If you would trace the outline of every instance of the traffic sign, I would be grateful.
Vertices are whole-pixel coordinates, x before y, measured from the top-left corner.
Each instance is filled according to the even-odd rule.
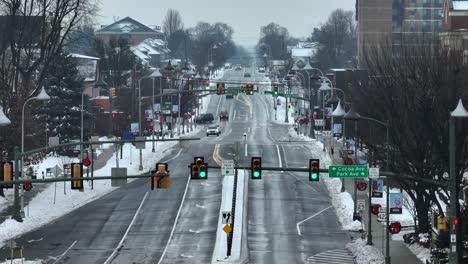
[[[223,231],[225,231],[227,233],[231,233],[232,231],[232,227],[228,224],[227,224],[223,227]]]
[[[353,165],[345,166],[347,165],[342,165],[340,166],[329,166],[329,177],[332,178],[367,178],[368,176],[368,169],[367,165]]]
[[[146,142],[135,142],[135,148],[138,149],[145,149]],[[142,136],[139,136],[134,138],[137,140],[146,140],[146,137]]]
[[[367,188],[367,183],[365,182],[361,182],[363,181],[359,182],[356,184],[357,189],[360,191],[365,191]]]
[[[221,171],[223,176],[230,176],[234,175],[234,160],[223,160],[222,162]]]
[[[362,200],[360,199],[358,200],[357,201],[357,210],[360,211],[364,210],[365,208],[365,201],[363,198]]]
[[[379,213],[386,213],[386,207],[381,206],[380,208],[379,206]]]
[[[386,221],[386,215],[387,217],[386,213],[379,213],[377,217],[377,219],[379,222],[383,222]]]
[[[333,133],[333,132],[329,130],[327,131],[328,130],[322,132],[324,137],[329,138],[331,138]]]
[[[222,224],[232,224],[232,212],[230,211],[223,211],[222,214]]]
[[[369,178],[379,178],[379,168],[377,167],[373,167],[369,168]]]
[[[322,119],[317,119],[313,120],[315,121],[315,126],[324,126],[324,120]]]
[[[87,167],[91,164],[91,162],[89,158],[84,158],[83,161],[83,165]]]
[[[63,170],[57,165],[55,165],[52,169],[51,167],[52,174],[56,177],[57,177],[61,174]]]

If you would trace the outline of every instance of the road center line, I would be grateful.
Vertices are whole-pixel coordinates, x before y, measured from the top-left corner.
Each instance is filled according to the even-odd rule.
[[[311,216],[301,221],[296,224],[298,235],[301,236],[301,233],[299,225],[313,218],[327,210],[333,207],[334,206],[330,206],[326,208]]]
[[[245,155],[247,158],[248,154],[248,144],[245,144]]]
[[[171,231],[170,236],[165,247],[163,252],[158,262],[158,264],[162,263],[162,261],[167,251],[167,249],[171,241],[174,234],[176,225],[177,225],[178,219],[180,215],[185,199],[189,185],[190,181],[190,176],[189,174],[186,186],[182,199],[181,203],[179,208],[175,219],[174,224]]]
[[[282,167],[282,163],[281,156],[280,152],[279,147],[280,146],[276,145],[277,151],[279,162],[279,166]]]
[[[124,235],[119,243],[112,253],[107,259],[104,263],[105,264],[111,263],[115,258],[118,251],[123,247],[123,243],[127,236],[137,217],[147,197],[149,193],[147,192],[146,192],[135,214]]]
[[[55,264],[59,262],[68,252],[77,242],[76,239],[71,245],[70,247],[69,247],[60,255],[58,257],[52,264]]]
[[[223,97],[219,97],[218,104],[216,112],[216,117],[220,116],[219,115],[219,110],[221,101]]]

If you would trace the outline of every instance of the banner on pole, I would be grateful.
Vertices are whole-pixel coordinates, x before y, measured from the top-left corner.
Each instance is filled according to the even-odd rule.
[[[382,198],[383,196],[383,179],[372,179],[372,197],[378,198]]]
[[[390,193],[390,198],[389,196],[390,202],[390,214],[402,214],[403,201],[403,197],[402,193]]]

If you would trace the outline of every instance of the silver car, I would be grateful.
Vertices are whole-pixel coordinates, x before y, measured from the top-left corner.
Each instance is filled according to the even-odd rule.
[[[217,125],[212,125],[208,127],[206,132],[206,136],[213,135],[219,136],[221,134],[220,127]]]

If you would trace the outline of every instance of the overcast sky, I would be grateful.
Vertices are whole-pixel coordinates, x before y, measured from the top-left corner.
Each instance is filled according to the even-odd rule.
[[[254,45],[259,39],[260,27],[272,22],[277,23],[287,28],[290,34],[295,37],[308,37],[314,28],[324,22],[333,10],[339,8],[354,11],[355,0],[238,0],[140,0],[102,0],[100,16],[101,24],[109,24],[113,22],[115,17],[120,19],[129,16],[147,25],[158,25],[162,27],[162,22],[169,7],[178,10],[181,14],[185,27],[193,27],[197,22],[202,21],[211,23],[216,22],[225,22],[234,28],[234,39],[237,43],[245,45]]]

